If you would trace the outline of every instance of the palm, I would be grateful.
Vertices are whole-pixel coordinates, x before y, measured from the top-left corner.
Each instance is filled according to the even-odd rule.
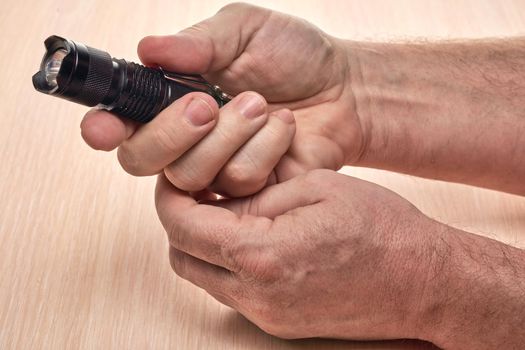
[[[253,90],[262,94],[268,101],[271,109],[287,108],[293,111],[296,119],[297,127],[296,137],[288,153],[276,167],[275,174],[278,180],[285,180],[309,169],[318,168],[338,169],[344,164],[348,143],[359,143],[358,120],[352,114],[351,98],[347,96],[345,85],[347,70],[346,61],[339,49],[327,35],[316,28],[292,17],[273,12],[246,42],[241,54],[226,67],[206,75],[208,79],[219,84],[225,90],[233,94],[247,90]]]

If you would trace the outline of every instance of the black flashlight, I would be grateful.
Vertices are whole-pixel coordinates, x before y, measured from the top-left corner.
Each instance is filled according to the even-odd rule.
[[[121,59],[113,58],[106,52],[56,36],[51,36],[44,41],[46,52],[41,62],[40,69],[32,78],[35,89],[43,93],[59,97],[88,106],[98,106],[121,116],[140,122],[145,123],[149,121],[175,100],[190,92],[199,91],[210,94],[221,107],[230,100],[231,96],[221,91],[219,87],[211,84],[198,75],[185,75],[147,67]]]

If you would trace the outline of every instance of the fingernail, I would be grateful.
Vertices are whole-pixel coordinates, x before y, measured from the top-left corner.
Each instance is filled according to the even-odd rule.
[[[239,110],[239,112],[247,118],[255,118],[265,113],[266,107],[265,103],[260,96],[253,94],[245,94],[238,103],[237,107]]]
[[[286,123],[291,124],[293,124],[295,120],[294,121],[294,116],[292,112],[288,110],[283,110],[275,112],[272,114],[274,115]]]
[[[213,116],[213,111],[209,104],[205,100],[198,98],[194,98],[189,104],[186,108],[185,115],[192,124],[196,126],[201,126],[206,124],[213,120],[214,114]]]

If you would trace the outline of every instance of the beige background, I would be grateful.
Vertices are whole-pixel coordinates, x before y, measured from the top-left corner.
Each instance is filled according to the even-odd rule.
[[[154,178],[132,178],[119,169],[114,153],[95,152],[85,145],[79,135],[79,123],[86,108],[36,93],[32,88],[31,76],[36,70],[43,52],[43,41],[48,35],[57,34],[107,50],[115,56],[136,59],[135,47],[139,39],[148,34],[172,33],[214,13],[225,1],[107,1],[3,0],[0,15],[0,349],[94,349],[107,348],[130,349],[410,349],[428,348],[424,344],[413,342],[357,343],[324,340],[284,341],[268,336],[234,312],[220,305],[202,291],[177,277],[171,272],[167,257],[167,244],[153,207]],[[525,1],[440,1],[298,1],[257,2],[263,5],[304,17],[332,34],[348,38],[400,39],[418,37],[470,37],[516,35],[525,32]],[[409,199],[428,215],[455,226],[491,236],[519,246],[525,247],[525,199],[470,187],[433,182],[374,170],[347,168],[344,172],[385,185]]]

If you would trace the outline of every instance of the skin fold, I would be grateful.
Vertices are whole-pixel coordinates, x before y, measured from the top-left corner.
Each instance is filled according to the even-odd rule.
[[[302,19],[246,4],[231,4],[215,15],[175,35],[143,38],[137,50],[143,63],[183,73],[198,73],[236,97],[220,110],[211,96],[200,93],[187,94],[159,114],[152,122],[140,126],[99,110],[90,111],[81,122],[82,136],[92,148],[108,151],[118,148],[118,158],[125,171],[138,176],[159,174],[156,192],[156,207],[170,241],[170,261],[175,273],[204,289],[222,303],[231,306],[268,333],[285,338],[322,337],[349,339],[424,339],[446,349],[521,349],[525,343],[525,252],[499,242],[446,226],[425,216],[403,198],[380,186],[334,172],[344,165],[375,167],[424,177],[468,184],[525,195],[525,38],[468,41],[411,43],[373,43],[349,41],[331,37]]]

